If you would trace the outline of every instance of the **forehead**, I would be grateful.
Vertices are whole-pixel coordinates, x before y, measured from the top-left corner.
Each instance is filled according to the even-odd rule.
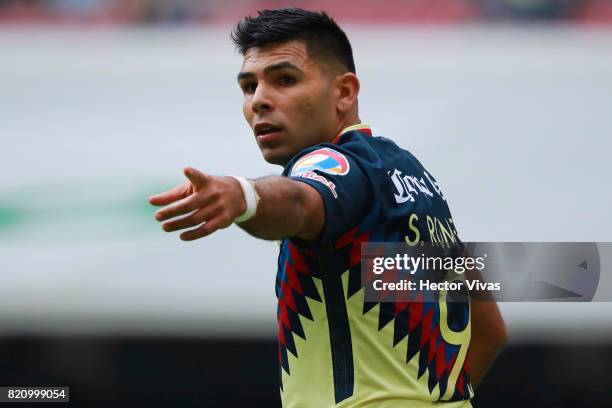
[[[297,40],[287,42],[267,45],[259,47],[254,47],[250,48],[245,52],[241,71],[246,72],[254,72],[264,68],[269,65],[284,62],[288,62],[304,70],[313,65],[313,63],[309,58],[307,48],[305,43]]]

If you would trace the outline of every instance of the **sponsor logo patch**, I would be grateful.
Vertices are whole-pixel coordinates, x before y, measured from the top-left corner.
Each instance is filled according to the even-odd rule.
[[[320,175],[311,171],[305,171],[307,172],[300,173],[292,177],[297,177],[309,179],[314,180],[321,183],[330,189],[335,199],[338,197],[335,184],[331,181]]]
[[[305,155],[298,160],[292,168],[290,176],[296,176],[300,174],[317,170],[333,175],[346,175],[350,169],[349,163],[346,157],[342,154],[330,148],[321,148]]]

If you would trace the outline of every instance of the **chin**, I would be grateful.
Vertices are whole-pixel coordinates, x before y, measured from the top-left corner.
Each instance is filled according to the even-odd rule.
[[[289,162],[298,152],[294,152],[286,147],[260,147],[261,153],[265,161],[271,164],[275,164],[279,166],[286,166]]]
[[[261,151],[265,161],[272,164],[279,165],[284,167],[291,159],[295,155],[285,152],[280,149],[275,149],[265,148],[260,150]]]

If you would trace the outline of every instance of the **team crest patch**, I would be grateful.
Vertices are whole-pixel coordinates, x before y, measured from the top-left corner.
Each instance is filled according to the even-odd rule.
[[[291,176],[295,176],[301,174],[318,170],[331,175],[345,175],[350,171],[350,166],[347,158],[341,153],[329,148],[322,148],[307,154],[299,159],[292,168],[291,172]]]

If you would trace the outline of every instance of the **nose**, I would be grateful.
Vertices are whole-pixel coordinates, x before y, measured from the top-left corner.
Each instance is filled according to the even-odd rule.
[[[259,113],[273,110],[274,106],[271,94],[268,89],[265,85],[260,83],[256,87],[251,103],[251,108],[254,113]]]

